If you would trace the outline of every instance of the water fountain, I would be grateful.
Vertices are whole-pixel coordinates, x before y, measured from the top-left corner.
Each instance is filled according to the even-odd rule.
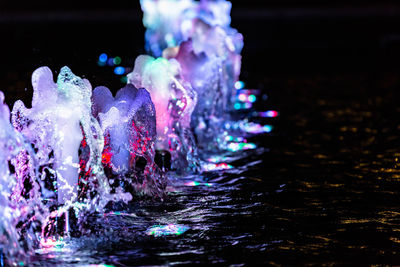
[[[134,188],[139,191],[148,195],[163,197],[165,185],[165,178],[162,172],[156,164],[154,160],[155,154],[155,149],[154,145],[156,138],[156,111],[152,101],[148,92],[142,88],[138,89],[132,85],[129,84],[118,91],[115,98],[107,87],[96,87],[93,93],[93,114],[99,121],[105,137],[105,146],[102,157],[104,168],[110,168],[111,172],[107,177],[113,181],[113,184],[118,182],[124,187],[130,186],[130,192]]]
[[[10,122],[10,112],[4,102],[4,95],[0,93],[0,215],[3,219],[0,225],[0,254],[10,258],[26,250],[32,251],[39,246],[44,247],[51,246],[58,242],[58,238],[69,237],[75,231],[81,234],[86,233],[84,228],[88,214],[101,214],[113,207],[107,204],[120,202],[131,203],[135,196],[145,195],[164,200],[168,183],[166,171],[176,176],[216,170],[234,168],[216,157],[207,161],[205,152],[212,151],[217,153],[224,149],[230,151],[255,148],[254,144],[240,143],[244,140],[241,136],[231,137],[228,131],[242,132],[245,127],[237,126],[230,117],[236,96],[235,85],[239,78],[243,40],[242,35],[230,27],[230,3],[226,1],[157,1],[141,0],[145,23],[148,28],[146,34],[146,47],[156,58],[142,54],[136,59],[133,71],[127,76],[128,84],[117,92],[114,97],[109,89],[103,86],[96,87],[93,91],[90,82],[77,76],[67,67],[62,68],[55,83],[52,71],[47,67],[40,67],[32,73],[33,96],[31,108],[27,108],[21,100],[15,101]],[[189,229],[183,225],[168,224],[150,228],[148,235],[158,236],[171,234],[178,235]],[[171,169],[156,163],[156,152],[171,155]],[[212,183],[191,181],[186,186],[203,185],[211,187]],[[197,146],[204,153],[199,156]]]
[[[21,249],[18,241],[19,239],[19,234],[16,228],[16,223],[21,215],[21,211],[17,209],[17,207],[11,199],[11,196],[13,189],[16,185],[16,180],[15,175],[10,172],[9,163],[13,157],[17,156],[24,146],[24,142],[22,138],[12,127],[9,120],[10,118],[10,112],[7,105],[3,104],[4,98],[4,94],[0,91],[0,193],[0,216],[2,219],[0,223],[0,253],[7,248],[8,254],[14,256],[19,254]]]
[[[217,151],[224,148],[224,141],[227,134],[224,128],[224,122],[231,119],[229,114],[232,110],[236,95],[236,90],[234,85],[238,80],[240,72],[241,60],[240,52],[243,46],[243,36],[230,26],[230,15],[231,3],[227,1],[185,1],[172,5],[173,1],[167,1],[170,6],[174,6],[174,11],[170,13],[168,8],[162,8],[167,2],[159,1],[143,0],[141,3],[144,14],[143,22],[147,29],[146,34],[146,48],[153,54],[157,56],[161,54],[167,58],[175,58],[180,64],[182,79],[191,84],[198,96],[198,102],[193,113],[191,125],[196,135],[200,148],[207,151]]]
[[[197,94],[191,87],[189,83],[183,81],[181,77],[179,63],[175,60],[168,60],[164,58],[159,58],[155,59],[150,56],[143,55],[136,58],[134,71],[128,75],[128,81],[136,86],[145,88],[149,91],[156,108],[157,134],[157,149],[167,151],[171,154],[172,164],[172,170],[183,172],[187,171],[194,172],[199,171],[199,165],[197,153],[197,148],[190,127],[191,116],[197,101]]]

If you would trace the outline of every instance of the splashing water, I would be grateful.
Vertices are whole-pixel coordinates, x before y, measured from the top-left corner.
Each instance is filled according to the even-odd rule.
[[[146,28],[145,38],[146,40],[145,46],[147,51],[151,54],[157,57],[161,56],[166,48],[173,48],[180,45],[180,43],[189,39],[192,33],[194,20],[199,19],[211,26],[219,26],[228,29],[231,21],[230,12],[232,6],[229,1],[221,0],[214,1],[172,0],[157,1],[151,0],[141,0],[140,2],[143,13],[143,23]]]
[[[1,105],[1,133],[0,144],[2,150],[0,156],[1,202],[3,217],[1,225],[0,239],[6,250],[6,255],[13,255],[21,251],[20,246],[28,247],[29,251],[41,244],[46,244],[47,237],[55,235],[69,235],[71,230],[70,225],[71,208],[75,209],[75,216],[77,220],[75,227],[84,219],[83,213],[101,211],[109,201],[122,201],[126,202],[132,199],[129,193],[118,190],[112,193],[101,163],[104,139],[99,123],[91,114],[91,87],[89,82],[74,75],[68,67],[61,68],[57,83],[53,82],[52,72],[46,67],[41,67],[32,74],[32,83],[34,90],[31,109],[27,109],[21,101],[17,101],[14,105],[12,113],[12,121],[15,131],[9,121],[10,114],[7,106]],[[80,173],[86,173],[85,187],[81,188],[78,183]],[[21,230],[25,233],[23,237],[19,237]],[[78,155],[83,143],[84,150]],[[9,172],[12,165],[15,173]],[[59,223],[64,221],[64,226],[59,227]],[[79,161],[81,156],[86,161]],[[1,93],[1,104],[4,98]]]
[[[21,215],[21,213],[17,206],[15,206],[11,199],[12,190],[16,185],[16,180],[14,174],[10,173],[9,163],[12,158],[17,156],[24,146],[22,136],[18,135],[9,122],[10,112],[7,105],[3,104],[4,99],[4,95],[0,90],[0,193],[1,191],[0,198],[0,254],[3,252],[10,256],[17,256],[21,250],[19,243],[19,234],[16,229],[16,223]]]
[[[50,212],[42,202],[42,196],[45,196],[47,192],[44,188],[44,184],[38,177],[37,156],[27,141],[19,132],[14,129],[10,123],[10,112],[8,106],[3,104],[4,96],[0,91],[0,200],[0,256],[3,257],[3,252],[6,257],[6,263],[12,263],[7,259],[25,259],[33,250],[32,248],[38,244],[38,237],[37,232],[40,232],[41,223]]]
[[[72,201],[77,196],[78,188],[77,189],[79,164],[78,150],[83,137],[81,127],[88,128],[88,121],[87,114],[90,114],[90,109],[85,102],[91,93],[91,87],[87,80],[81,80],[74,76],[67,67],[62,68],[56,85],[53,81],[53,76],[51,70],[45,66],[36,70],[32,76],[32,83],[34,91],[31,109],[26,109],[22,101],[17,101],[14,105],[12,113],[13,126],[28,138],[38,151],[38,157],[40,161],[39,165],[52,165],[57,179],[58,198],[58,203],[63,204],[68,201]],[[64,135],[68,133],[68,137]]]
[[[199,168],[197,149],[190,127],[191,116],[197,101],[197,94],[192,88],[189,83],[183,81],[180,77],[180,67],[178,62],[174,59],[168,60],[164,58],[155,59],[150,56],[140,56],[136,59],[134,71],[128,75],[128,81],[136,86],[145,88],[149,91],[156,108],[157,126],[157,149],[167,151],[171,154],[172,162],[172,169],[179,171],[186,171],[197,172]]]
[[[39,253],[61,249],[69,238],[92,234],[88,215],[102,216],[108,214],[128,214],[109,211],[122,202],[126,204],[132,203],[133,196],[142,194],[163,200],[166,196],[168,182],[166,172],[170,169],[164,164],[156,164],[157,152],[170,154],[172,175],[178,176],[202,172],[228,171],[235,167],[227,163],[241,158],[234,152],[256,149],[256,144],[248,142],[245,137],[252,134],[269,133],[273,127],[243,120],[234,122],[232,115],[236,98],[243,102],[256,102],[256,96],[236,95],[236,89],[241,91],[245,85],[238,81],[241,65],[242,35],[230,27],[230,15],[231,3],[224,0],[211,1],[171,0],[161,1],[141,0],[146,30],[146,49],[158,58],[142,55],[136,59],[133,72],[127,75],[128,84],[113,96],[108,88],[101,86],[92,90],[90,82],[77,76],[67,67],[62,68],[55,83],[49,67],[41,67],[32,74],[33,95],[31,108],[26,108],[23,102],[19,100],[14,105],[10,122],[10,111],[4,103],[4,96],[0,91],[0,218],[0,257],[4,254],[11,259],[21,258],[35,251]],[[190,227],[167,222],[149,227],[145,234],[155,237],[184,234]],[[215,184],[194,179],[183,185],[190,187],[204,186],[212,188]],[[98,60],[104,64],[112,59],[116,66],[122,62],[103,53]],[[125,68],[119,66],[114,70],[117,75],[125,74]],[[259,116],[276,117],[279,113],[270,111]]]
[[[163,175],[154,161],[155,153],[154,143],[156,138],[156,124],[155,109],[148,92],[144,89],[137,89],[133,85],[129,84],[117,92],[115,100],[108,88],[104,87],[96,87],[93,93],[93,115],[98,118],[105,137],[105,146],[102,157],[104,168],[110,168],[112,173],[108,174],[108,178],[113,180],[115,185],[119,180],[120,185],[126,188],[130,186],[148,195],[163,197],[165,185],[165,180]],[[146,162],[144,167],[141,161],[143,158]]]
[[[175,58],[180,64],[182,71],[182,77],[185,81],[189,82],[198,94],[198,102],[192,116],[192,123],[200,148],[207,151],[223,149],[220,142],[224,134],[223,125],[224,121],[230,120],[229,112],[233,111],[236,94],[235,84],[238,80],[240,72],[241,60],[240,52],[243,46],[243,36],[230,26],[230,17],[231,3],[227,1],[184,1],[177,3],[173,1],[159,1],[143,0],[141,3],[144,14],[143,24],[147,27],[146,36],[146,46],[151,53],[158,56],[162,53],[165,58]],[[175,10],[169,13],[171,7]],[[168,2],[169,8],[164,7]],[[169,38],[174,41],[168,42]]]

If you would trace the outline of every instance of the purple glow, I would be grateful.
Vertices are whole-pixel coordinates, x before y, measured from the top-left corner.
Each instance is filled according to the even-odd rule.
[[[176,170],[197,172],[199,169],[199,164],[197,154],[197,149],[193,135],[190,129],[191,120],[191,116],[197,102],[197,93],[192,88],[190,84],[181,79],[180,66],[178,62],[174,59],[157,58],[141,55],[136,60],[133,72],[128,75],[128,81],[139,88],[145,88],[150,94],[156,110],[157,132],[157,140],[156,145],[157,149],[161,150],[170,151],[172,158],[172,167]]]
[[[183,80],[189,83],[197,93],[199,101],[193,113],[191,125],[195,130],[196,137],[201,144],[211,144],[202,148],[206,150],[213,150],[218,139],[223,134],[222,129],[223,122],[229,119],[229,111],[238,108],[235,106],[236,88],[245,86],[243,82],[238,82],[241,65],[241,58],[240,53],[243,46],[243,36],[230,26],[230,17],[231,3],[225,0],[209,1],[193,1],[189,0],[175,1],[163,1],[141,0],[141,6],[144,13],[143,22],[146,28],[146,49],[155,56],[163,55],[167,59],[175,58],[179,63]]]

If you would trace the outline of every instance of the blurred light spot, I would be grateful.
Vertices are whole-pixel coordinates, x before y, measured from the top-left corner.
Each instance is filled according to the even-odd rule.
[[[243,109],[251,109],[252,107],[252,103],[245,103],[244,102]]]
[[[272,131],[273,127],[274,126],[268,125],[264,125],[263,128],[264,132],[268,133]]]
[[[228,157],[222,156],[213,156],[209,158],[208,157],[207,161],[213,163],[220,163],[220,162],[228,160]]]
[[[98,65],[102,67],[106,65],[106,63],[99,60],[98,63]]]
[[[201,183],[195,181],[191,181],[184,184],[187,186],[197,186]]]
[[[235,84],[235,88],[238,90],[243,89],[245,85],[246,84],[242,81],[237,81]]]
[[[245,139],[242,137],[238,137],[233,140],[236,142],[247,142],[246,139]]]
[[[271,110],[263,112],[258,112],[257,115],[261,117],[277,117],[279,115],[277,111]]]
[[[232,141],[233,140],[233,136],[229,136],[229,135],[225,137],[225,141]]]
[[[125,68],[121,66],[119,66],[114,69],[114,73],[117,75],[123,75],[125,72]]]
[[[239,103],[235,103],[234,105],[234,109],[238,110],[239,109],[241,108],[241,104]]]
[[[113,61],[114,65],[119,65],[121,62],[122,61],[120,57],[118,57],[118,56],[114,58]]]
[[[195,181],[192,181],[185,183],[185,186],[190,186],[192,187],[201,185],[209,187],[213,186],[213,184],[211,183],[202,183]]]
[[[249,122],[245,123],[241,123],[239,126],[241,130],[246,132],[249,133],[257,134],[264,133],[268,133],[272,131],[273,130],[273,126],[271,125],[261,125],[257,123]]]
[[[103,53],[99,56],[99,62],[106,63],[108,58],[107,54]]]
[[[146,231],[147,236],[148,235],[152,235],[156,237],[171,235],[180,235],[187,231],[189,228],[188,226],[175,224],[170,224],[166,225],[157,225],[153,226]]]
[[[114,59],[113,58],[109,58],[107,61],[107,65],[112,66],[114,65]]]
[[[243,93],[239,94],[238,97],[239,101],[244,102],[247,100],[247,95]]]
[[[256,96],[254,95],[249,95],[248,97],[248,101],[252,103],[254,103],[256,100]]]
[[[222,170],[231,169],[233,168],[233,166],[226,163],[204,163],[202,166],[202,170],[207,172],[208,171],[218,171]]]
[[[243,143],[245,142],[239,143],[233,142],[228,144],[227,149],[232,152],[235,152],[243,150],[248,150],[257,148],[257,146],[253,143]]]
[[[247,142],[246,139],[240,136],[238,137],[234,137],[229,135],[225,137],[225,141],[230,142],[232,141],[237,142]]]

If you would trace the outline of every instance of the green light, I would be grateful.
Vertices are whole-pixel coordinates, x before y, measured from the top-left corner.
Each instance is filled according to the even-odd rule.
[[[238,110],[239,109],[241,108],[241,104],[239,103],[235,103],[234,105],[234,109]]]
[[[254,95],[249,95],[248,97],[248,101],[252,103],[254,103],[256,100],[256,96]]]
[[[119,65],[121,62],[122,61],[120,57],[118,57],[118,56],[114,58],[113,61],[114,65]]]

